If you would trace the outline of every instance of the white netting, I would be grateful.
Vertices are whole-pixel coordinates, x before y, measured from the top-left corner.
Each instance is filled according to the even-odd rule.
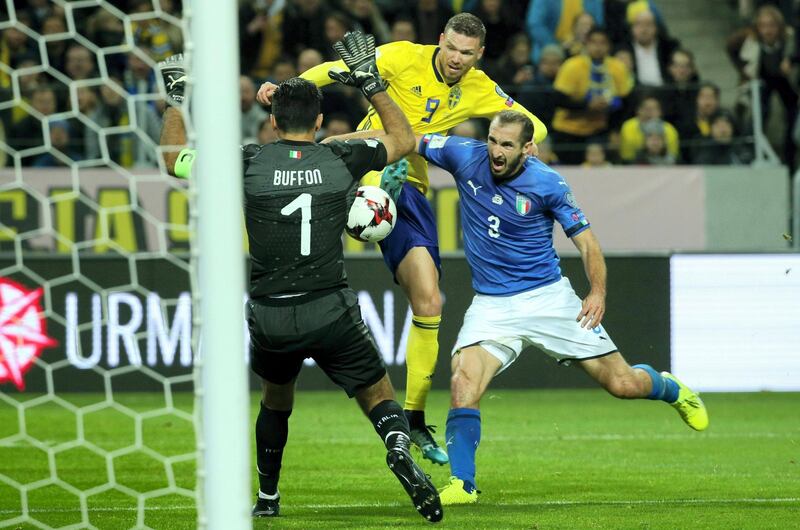
[[[0,527],[136,528],[192,528],[196,520],[196,439],[193,374],[191,268],[188,254],[190,197],[184,183],[174,181],[161,172],[158,139],[164,90],[154,70],[156,61],[182,50],[185,31],[179,7],[173,1],[55,0],[4,0],[0,14],[0,206]]]

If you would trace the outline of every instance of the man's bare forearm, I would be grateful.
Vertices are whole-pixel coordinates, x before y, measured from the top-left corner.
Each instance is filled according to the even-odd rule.
[[[185,127],[182,114],[180,110],[170,106],[164,113],[162,130],[160,140],[161,147],[168,146],[163,152],[164,159],[167,170],[170,175],[175,175],[175,165],[181,149],[185,148],[187,143]]]
[[[605,296],[606,292],[607,278],[607,270],[603,254],[599,243],[591,229],[588,228],[572,238],[573,243],[580,252],[586,276],[589,281],[591,292]]]
[[[390,163],[410,153],[414,148],[414,135],[408,120],[394,101],[390,98],[386,92],[381,92],[376,94],[372,97],[370,102],[376,110],[382,122],[387,137],[392,141],[387,146],[387,138],[383,140],[387,148]]]
[[[585,272],[590,284],[590,290],[595,293],[605,295],[607,284],[607,270],[604,258],[599,246],[594,246],[587,249],[582,255]]]

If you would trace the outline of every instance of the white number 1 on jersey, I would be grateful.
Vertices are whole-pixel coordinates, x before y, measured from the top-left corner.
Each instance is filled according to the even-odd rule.
[[[492,215],[487,218],[489,222],[489,226],[488,233],[490,237],[495,238],[499,238],[500,234],[499,230],[500,220],[497,216]]]
[[[301,255],[306,256],[310,255],[311,249],[311,231],[310,227],[312,195],[308,193],[303,193],[281,209],[281,214],[286,216],[290,215],[298,209],[301,209],[301,228],[300,251]]]

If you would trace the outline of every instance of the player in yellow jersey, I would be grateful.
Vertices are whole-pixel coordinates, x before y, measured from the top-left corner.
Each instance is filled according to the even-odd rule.
[[[437,46],[400,41],[380,46],[376,52],[377,66],[381,76],[388,84],[388,93],[405,114],[416,134],[443,133],[465,120],[478,117],[490,118],[500,111],[510,109],[522,112],[534,121],[535,141],[542,141],[548,132],[540,120],[511,98],[483,72],[473,68],[483,55],[486,30],[479,18],[463,12],[448,20]],[[412,440],[421,448],[425,458],[442,465],[448,462],[447,454],[437,445],[425,420],[424,411],[438,354],[438,334],[442,305],[438,283],[441,266],[436,228],[432,210],[425,196],[428,186],[427,163],[418,154],[408,155],[408,179],[397,202],[398,220],[393,232],[380,243],[385,261],[409,299],[413,315],[406,351],[407,382],[404,408],[411,428]],[[347,68],[342,61],[322,63],[300,75],[320,86],[330,84],[329,70]],[[375,129],[383,129],[375,109],[371,108],[352,137],[375,137]],[[262,104],[269,104],[276,85],[265,83],[260,88],[257,98]],[[364,178],[367,184],[377,184],[381,174],[376,172]]]

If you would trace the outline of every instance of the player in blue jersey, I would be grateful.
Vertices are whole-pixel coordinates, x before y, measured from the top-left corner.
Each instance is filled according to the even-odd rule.
[[[660,373],[647,364],[628,365],[601,323],[605,312],[606,268],[600,247],[564,178],[537,158],[527,155],[534,125],[524,114],[505,110],[493,118],[486,143],[460,137],[418,136],[417,153],[454,175],[460,198],[465,251],[472,273],[475,296],[467,312],[452,354],[451,405],[447,420],[446,434],[452,477],[440,494],[442,504],[466,504],[476,502],[475,459],[481,428],[479,401],[493,377],[511,364],[527,346],[534,346],[563,363],[576,362],[614,397],[629,399],[646,398],[670,402],[689,426],[698,431],[708,428],[708,414],[699,396],[666,371]],[[582,301],[575,293],[568,279],[562,276],[553,242],[553,223],[557,220],[579,251],[592,289]]]

